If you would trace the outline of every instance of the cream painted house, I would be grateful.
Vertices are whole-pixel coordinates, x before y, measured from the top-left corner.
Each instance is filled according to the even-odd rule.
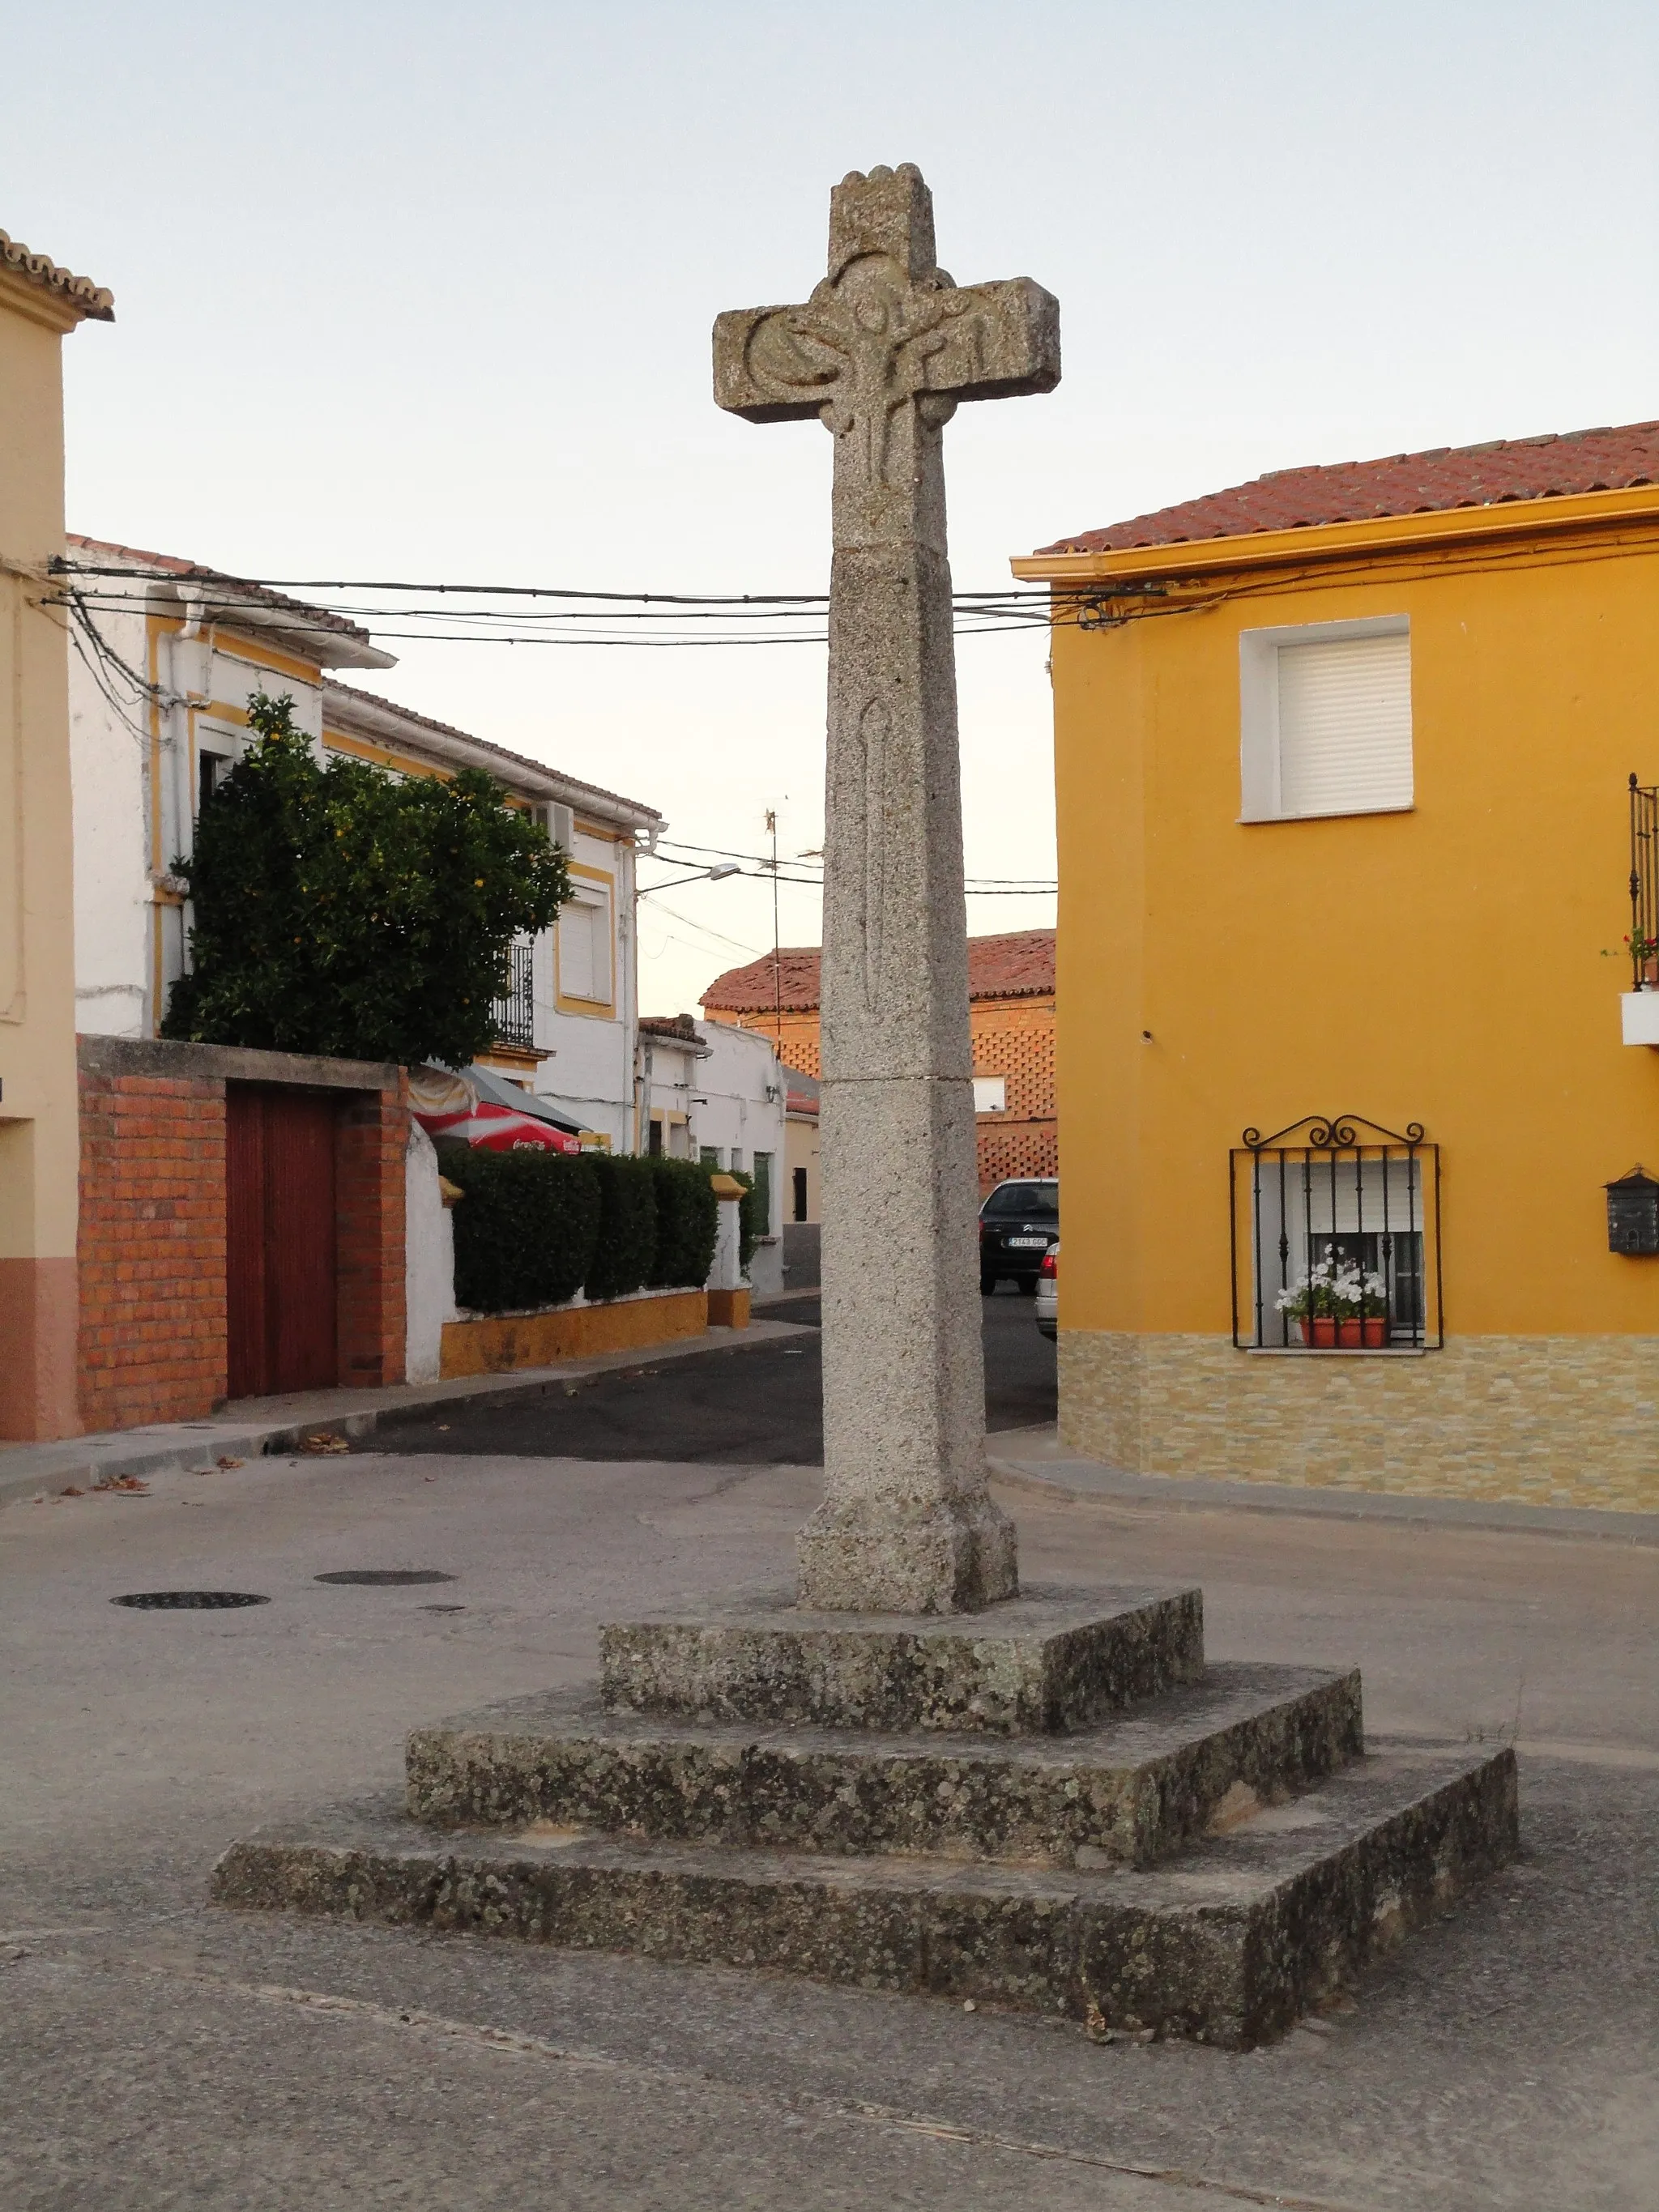
[[[84,320],[112,320],[111,294],[0,234],[0,1439],[35,1440],[76,1433],[78,1130],[73,948],[71,786],[64,613],[50,566],[64,549],[63,338]]]
[[[187,957],[188,907],[172,861],[189,851],[200,800],[238,759],[246,738],[248,702],[258,691],[293,696],[296,723],[311,735],[320,755],[346,753],[401,775],[447,775],[471,766],[494,775],[515,802],[536,811],[569,855],[575,895],[554,928],[515,950],[511,988],[498,1008],[499,1038],[488,1063],[547,1101],[600,1146],[627,1151],[634,1142],[636,988],[632,925],[636,847],[653,843],[663,820],[649,808],[337,681],[334,671],[381,671],[396,664],[349,619],[180,560],[87,538],[70,538],[70,723],[75,802],[77,1026],[88,1033],[152,1038]]]
[[[649,1117],[641,1149],[750,1175],[764,1191],[768,1224],[751,1256],[748,1276],[757,1296],[784,1288],[782,1230],[786,1207],[786,1071],[769,1039],[757,1033],[684,1015],[642,1019],[639,1030],[641,1093]]]

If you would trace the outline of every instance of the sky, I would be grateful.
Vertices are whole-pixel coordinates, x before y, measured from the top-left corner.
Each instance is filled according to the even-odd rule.
[[[70,527],[264,578],[386,577],[689,592],[823,591],[828,581],[830,439],[814,423],[755,427],[719,413],[710,398],[709,327],[720,309],[803,299],[823,271],[829,190],[848,169],[915,161],[934,191],[940,260],[961,283],[1030,275],[1060,297],[1065,375],[1052,396],[962,408],[945,434],[953,567],[960,587],[1006,585],[1010,555],[1275,468],[1659,417],[1659,9],[1617,0],[1065,0],[787,6],[344,0],[216,7],[0,3],[9,97],[0,147],[0,228],[115,292],[117,323],[85,325],[65,345]],[[677,840],[758,854],[769,808],[787,859],[822,843],[824,656],[815,645],[676,651],[417,643],[369,689],[660,809]],[[1050,713],[1043,635],[1036,630],[958,643],[966,855],[970,878],[1048,878],[1054,866]],[[641,1010],[690,1008],[715,973],[772,945],[771,886],[742,877],[684,885],[642,908]],[[975,933],[1051,922],[1051,898],[973,898]],[[783,887],[782,941],[817,941],[817,894]]]

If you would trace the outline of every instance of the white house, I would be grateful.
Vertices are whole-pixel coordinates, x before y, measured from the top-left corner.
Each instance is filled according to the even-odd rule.
[[[763,1034],[682,1016],[642,1018],[638,1025],[641,1089],[649,1108],[645,1149],[748,1174],[763,1192],[768,1226],[751,1257],[749,1273],[757,1296],[785,1288],[782,1243],[787,1073]]]
[[[664,827],[656,811],[334,680],[331,670],[383,670],[395,664],[357,624],[327,611],[167,556],[76,536],[69,539],[71,745],[74,812],[77,1027],[84,1032],[137,1037],[156,1036],[171,986],[184,969],[190,915],[173,859],[190,851],[199,801],[241,754],[254,693],[291,694],[296,719],[319,750],[365,758],[400,775],[449,775],[467,765],[490,772],[518,803],[535,809],[568,854],[576,893],[553,930],[516,950],[510,991],[498,1008],[499,1042],[487,1062],[547,1101],[598,1144],[632,1151],[641,1136],[635,1071],[635,857]]]

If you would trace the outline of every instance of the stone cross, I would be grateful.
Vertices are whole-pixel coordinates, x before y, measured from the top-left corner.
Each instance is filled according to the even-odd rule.
[[[822,1006],[822,1261],[826,1497],[800,1534],[799,1601],[814,1608],[906,1614],[971,1611],[1018,1593],[1015,1527],[987,1492],[975,1210],[976,1174],[952,623],[941,433],[959,401],[1048,392],[1060,379],[1057,301],[1027,279],[959,288],[936,264],[931,197],[915,167],[850,174],[831,196],[828,274],[805,305],[723,313],[714,330],[716,403],[758,423],[820,417],[835,438]]]

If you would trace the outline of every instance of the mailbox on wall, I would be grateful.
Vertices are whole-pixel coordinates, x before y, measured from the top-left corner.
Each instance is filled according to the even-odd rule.
[[[1659,1255],[1659,1181],[1647,1175],[1639,1164],[1631,1173],[1607,1185],[1609,1249],[1613,1253],[1634,1256]]]

